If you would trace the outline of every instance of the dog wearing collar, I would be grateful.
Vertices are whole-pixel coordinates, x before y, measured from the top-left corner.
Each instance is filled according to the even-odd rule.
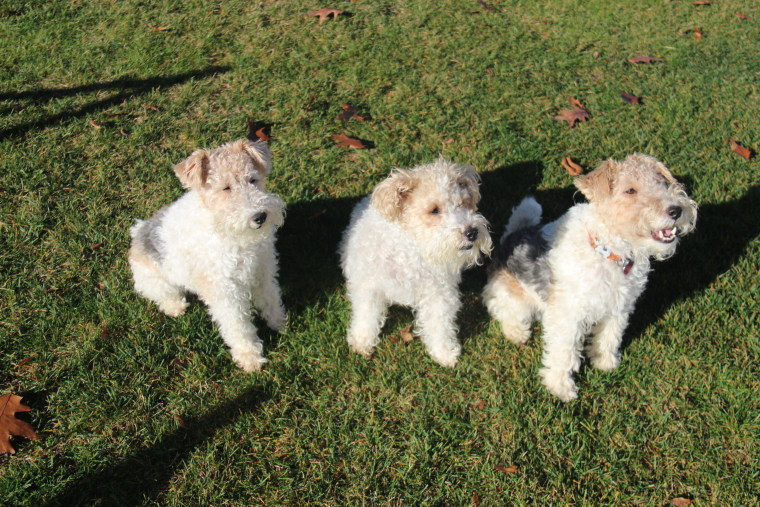
[[[542,365],[539,373],[546,388],[565,403],[578,397],[573,375],[579,370],[585,337],[591,335],[586,351],[592,365],[603,370],[612,370],[620,363],[619,349],[625,329],[637,299],[644,290],[650,269],[650,259],[663,260],[673,255],[680,237],[694,230],[697,217],[697,205],[661,162],[650,156],[635,153],[621,162],[609,159],[593,171],[575,179],[574,184],[590,202],[576,205],[556,221],[540,226],[542,209],[533,197],[528,197],[515,207],[488,269],[488,281],[483,293],[483,299],[491,317],[499,323],[506,338],[516,344],[524,344],[530,337],[532,322],[541,319],[544,342]]]

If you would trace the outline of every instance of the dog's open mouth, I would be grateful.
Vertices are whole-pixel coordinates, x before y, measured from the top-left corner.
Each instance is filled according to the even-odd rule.
[[[668,243],[672,242],[676,239],[677,235],[677,228],[673,227],[672,229],[668,229],[668,228],[652,232],[652,236],[654,240],[664,243]]]
[[[463,246],[458,250],[462,251],[470,250],[473,248],[473,244],[468,244],[464,246]]]

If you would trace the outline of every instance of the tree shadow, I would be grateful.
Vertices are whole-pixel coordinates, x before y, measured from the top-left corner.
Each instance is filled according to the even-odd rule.
[[[231,425],[241,415],[252,412],[272,396],[267,387],[250,387],[236,397],[221,404],[200,417],[184,417],[182,426],[171,432],[149,447],[132,453],[111,464],[89,473],[72,482],[63,491],[47,501],[44,505],[135,505],[159,498],[172,479],[195,450],[205,442],[213,439],[217,431]]]
[[[138,96],[146,94],[156,88],[173,86],[195,78],[201,78],[228,71],[230,67],[218,66],[211,66],[204,69],[191,71],[172,76],[144,78],[140,79],[124,78],[102,83],[95,83],[69,88],[59,88],[32,90],[19,92],[8,92],[0,93],[0,101],[12,101],[36,104],[48,103],[56,99],[99,91],[118,90],[118,94],[99,100],[93,101],[80,107],[49,115],[45,114],[38,119],[20,123],[0,130],[0,140],[20,136],[30,130],[44,128],[62,121],[83,117],[93,112],[111,107]],[[4,107],[0,114],[9,114],[9,107]]]

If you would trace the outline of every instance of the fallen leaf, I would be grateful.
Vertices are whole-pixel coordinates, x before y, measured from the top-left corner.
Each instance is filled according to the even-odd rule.
[[[333,140],[337,143],[339,147],[348,147],[356,149],[363,149],[364,147],[363,143],[357,139],[348,137],[344,134],[340,134],[338,135],[333,135]]]
[[[183,428],[185,427],[185,423],[183,419],[179,415],[173,414],[173,417],[180,427]]]
[[[702,36],[702,32],[700,31],[700,27],[695,27],[694,31],[694,35],[695,39],[700,39]]]
[[[356,114],[356,110],[353,106],[349,104],[341,103],[343,111],[338,117],[341,121],[349,121],[352,117],[361,122],[364,122],[364,118]]]
[[[577,176],[583,173],[583,167],[576,163],[569,157],[565,157],[561,162],[561,164],[568,172],[572,176]]]
[[[92,120],[89,120],[89,124],[95,128],[100,130],[101,126],[97,124]]]
[[[19,369],[28,363],[34,360],[34,356],[30,356],[30,357],[25,358],[20,361],[16,364],[16,368]]]
[[[312,11],[308,11],[307,14],[310,17],[319,17],[319,25],[332,14],[334,20],[343,12],[342,10],[330,8],[322,8]]]
[[[169,27],[165,26],[155,26],[149,25],[151,29],[152,29],[156,31],[165,31],[169,30]]]
[[[697,0],[692,3],[693,7],[694,6],[711,5],[711,2],[708,0]]]
[[[559,116],[554,116],[553,119],[560,121],[567,121],[571,129],[577,121],[585,121],[588,119],[589,113],[582,105],[580,102],[573,98],[570,98],[570,102],[576,107],[572,110],[561,110]]]
[[[676,497],[671,500],[671,502],[674,506],[679,507],[684,507],[693,503],[693,500],[687,498],[681,497]]]
[[[746,160],[749,161],[752,156],[752,151],[749,149],[743,146],[734,140],[732,139],[727,140],[731,145],[732,150],[734,151]]]
[[[481,399],[479,400],[471,402],[471,406],[475,409],[480,410],[484,409],[484,408],[486,404],[485,400]]]
[[[641,56],[636,56],[628,59],[629,62],[637,64],[638,63],[648,63],[659,62],[663,61],[662,59],[654,57],[639,55]]]
[[[20,403],[22,397],[11,394],[7,394],[0,397],[0,453],[6,453],[15,454],[15,450],[10,443],[10,436],[15,435],[24,437],[28,439],[39,439],[31,425],[16,418],[15,415],[18,412],[26,412],[32,410],[28,407]]]
[[[480,496],[477,492],[473,492],[472,501],[473,506],[478,507],[480,504]]]
[[[736,15],[739,19],[746,20],[748,20],[751,19],[747,16],[741,13],[737,12]]]
[[[397,337],[394,335],[390,335],[389,338],[393,344],[398,344],[401,340]]]
[[[304,109],[304,110],[309,111],[312,105],[316,99],[316,94],[312,94],[307,104]]]
[[[489,12],[496,12],[496,9],[491,6],[487,5],[488,4],[484,1],[482,0],[478,0],[481,5],[483,10],[485,10]]]
[[[514,465],[507,467],[503,465],[497,465],[493,468],[498,471],[504,473],[516,473],[518,469]]]
[[[148,109],[150,109],[154,111],[159,111],[159,110],[156,106],[149,104],[144,104],[144,107]]]
[[[414,340],[414,336],[411,330],[412,329],[412,325],[408,325],[400,331],[401,337],[405,343],[409,343]]]
[[[640,97],[621,91],[621,95],[622,99],[629,103],[634,104],[641,105],[641,97]]]
[[[104,340],[108,339],[109,335],[109,331],[107,327],[104,327],[101,331],[100,335],[100,339]]]

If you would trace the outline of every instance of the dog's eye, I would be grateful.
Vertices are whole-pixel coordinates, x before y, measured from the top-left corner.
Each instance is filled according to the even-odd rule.
[[[254,184],[258,181],[257,180],[255,177],[253,177],[249,179],[249,183]]]
[[[440,211],[439,207],[435,206],[430,212],[432,214],[439,214],[440,212]]]
[[[229,186],[226,187],[222,190],[226,191],[230,191],[231,189],[231,187]]]
[[[630,188],[624,193],[631,195],[635,194],[637,193],[636,189],[632,188]]]

